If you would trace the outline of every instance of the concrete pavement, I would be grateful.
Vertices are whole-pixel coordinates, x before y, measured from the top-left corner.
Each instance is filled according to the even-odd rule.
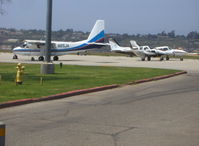
[[[81,56],[77,59],[75,56],[67,55],[68,59],[64,63],[73,64],[71,63],[94,65],[94,64],[103,65],[140,66],[144,65],[150,67],[174,68],[187,70],[189,74],[179,76],[172,78],[135,85],[131,85],[120,88],[94,93],[87,94],[59,100],[36,103],[10,108],[0,110],[0,120],[7,124],[7,146],[52,146],[56,145],[63,146],[99,146],[103,145],[110,146],[172,146],[199,146],[199,102],[198,98],[199,92],[199,69],[197,60],[185,60],[182,62],[174,59],[170,61],[160,62],[156,60],[149,62],[142,62],[135,58],[121,57],[105,57]]]
[[[103,66],[117,66],[136,67],[144,67],[157,68],[176,69],[184,70],[194,72],[198,70],[199,62],[198,60],[184,59],[184,61],[180,61],[179,59],[172,58],[168,61],[159,61],[159,58],[152,58],[152,61],[140,61],[140,58],[136,57],[130,57],[102,56],[85,56],[69,55],[59,56],[59,61],[53,62],[59,64],[61,61],[63,64],[78,65],[84,65]],[[38,64],[42,62],[36,61],[30,61],[31,56],[19,56],[19,59],[15,60],[12,59],[13,54],[11,53],[0,53],[0,62],[10,62],[17,63],[15,62],[28,63],[36,63]]]

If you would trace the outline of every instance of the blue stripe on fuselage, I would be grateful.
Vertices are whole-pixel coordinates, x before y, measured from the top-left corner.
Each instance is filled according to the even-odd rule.
[[[89,41],[88,40],[89,43],[98,41],[99,40],[105,37],[105,35],[104,31],[101,31],[99,34]]]
[[[91,45],[92,47],[93,45],[85,43],[83,44],[82,44],[78,46],[72,48],[58,49],[52,49],[51,52],[60,52],[69,51],[73,51],[87,49],[87,47]],[[92,39],[88,41],[88,43],[99,42],[103,42],[104,40],[104,31],[102,31]],[[97,46],[96,44],[95,46]]]
[[[83,44],[82,44],[78,46],[70,48],[58,49],[51,49],[51,52],[59,52],[74,51],[88,49],[94,48],[101,47],[101,46],[93,44],[89,44],[85,43]],[[105,34],[104,36],[104,31],[102,31],[92,39],[88,41],[88,43],[99,42],[104,42],[104,38]],[[13,52],[40,52],[40,49],[20,49],[18,50],[13,50]]]

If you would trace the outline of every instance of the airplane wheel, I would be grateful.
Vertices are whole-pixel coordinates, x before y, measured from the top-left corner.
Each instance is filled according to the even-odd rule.
[[[18,59],[18,57],[19,56],[15,55],[14,54],[13,59]]]
[[[31,61],[35,61],[35,58],[33,57],[31,57]]]
[[[160,61],[163,61],[164,59],[164,57],[162,55],[160,58]]]
[[[44,58],[45,57],[41,56],[37,59],[40,61],[44,61]]]
[[[148,56],[147,59],[149,61],[151,61],[151,57]]]
[[[183,58],[180,58],[180,61],[183,61]]]
[[[53,59],[54,61],[58,61],[59,60],[58,56],[54,56]]]
[[[145,58],[141,58],[141,61],[145,61]]]
[[[168,55],[166,58],[166,60],[169,60],[170,59]]]

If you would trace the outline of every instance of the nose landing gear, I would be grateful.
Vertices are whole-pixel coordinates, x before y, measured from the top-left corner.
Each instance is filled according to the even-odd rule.
[[[15,55],[14,54],[13,59],[18,59],[18,57],[19,56]]]

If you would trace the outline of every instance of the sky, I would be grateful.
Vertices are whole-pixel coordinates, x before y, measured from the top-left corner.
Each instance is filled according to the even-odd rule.
[[[135,34],[154,34],[159,33],[163,31],[169,32],[175,30],[176,34],[183,34],[185,35],[191,31],[199,31],[199,0],[53,0],[53,21],[52,26],[53,30],[60,30],[73,29],[79,31],[90,32],[94,24],[97,19],[101,19],[105,20],[105,31],[108,33],[117,33],[124,34],[122,33]],[[12,2],[4,4],[2,7],[6,12],[4,15],[0,15],[0,27],[6,28],[27,29],[46,29],[46,14],[47,0],[12,0]]]

